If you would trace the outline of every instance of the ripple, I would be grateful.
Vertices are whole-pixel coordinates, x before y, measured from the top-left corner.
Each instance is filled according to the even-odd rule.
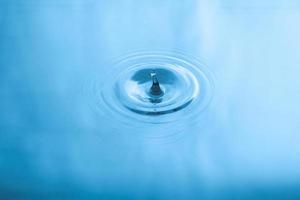
[[[115,95],[116,97],[115,101],[119,101],[125,107],[131,111],[143,115],[156,115],[156,116],[173,113],[185,108],[197,98],[199,91],[199,85],[196,79],[192,73],[186,69],[180,66],[163,63],[159,63],[153,64],[143,64],[127,68],[126,70],[122,71],[116,82],[116,85],[113,90],[115,94],[106,93],[102,94],[104,98],[108,95]]]
[[[92,100],[91,107],[96,113],[99,113],[109,121],[116,123],[120,126],[128,128],[133,131],[140,130],[145,135],[152,137],[168,137],[182,131],[187,126],[192,123],[199,122],[204,110],[212,99],[214,87],[211,74],[204,64],[192,58],[182,54],[173,54],[161,52],[145,52],[127,56],[116,62],[107,74],[99,80],[92,80],[89,89],[89,96]],[[162,128],[169,127],[168,131],[162,131]]]

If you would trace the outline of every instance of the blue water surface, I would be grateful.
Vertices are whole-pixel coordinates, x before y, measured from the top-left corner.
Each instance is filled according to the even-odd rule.
[[[192,199],[300,199],[300,10],[300,2],[296,0],[256,0],[250,1],[228,0],[141,0],[0,0],[0,199]],[[114,117],[97,102],[103,81],[112,77],[115,61],[129,54],[144,51],[182,52],[204,63],[214,78],[214,95],[206,109],[198,113],[199,117],[191,123],[157,125],[137,122],[130,118],[127,123]]]

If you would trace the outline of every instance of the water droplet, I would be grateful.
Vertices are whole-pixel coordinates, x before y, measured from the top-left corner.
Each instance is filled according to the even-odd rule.
[[[154,70],[149,74],[151,75],[152,83],[151,87],[149,91],[150,95],[152,95],[152,98],[155,100],[164,95],[164,93],[160,86],[159,82],[157,78],[157,75],[155,70]]]

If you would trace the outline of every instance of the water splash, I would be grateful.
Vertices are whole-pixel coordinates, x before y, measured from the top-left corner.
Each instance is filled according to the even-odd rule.
[[[163,137],[172,135],[176,132],[182,131],[186,125],[193,123],[201,123],[201,117],[205,109],[208,106],[213,94],[213,82],[210,74],[205,65],[193,59],[182,54],[169,54],[158,52],[160,53],[143,53],[131,55],[118,61],[104,79],[93,81],[90,94],[93,98],[92,109],[97,110],[102,116],[115,123],[120,127],[132,128],[133,132],[137,130],[142,130],[143,134],[147,134],[148,130],[151,137]],[[163,127],[169,127],[167,134],[161,131],[154,131]]]

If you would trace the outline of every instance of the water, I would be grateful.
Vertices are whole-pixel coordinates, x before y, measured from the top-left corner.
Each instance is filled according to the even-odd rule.
[[[299,199],[300,176],[299,119],[300,108],[299,103],[300,23],[300,4],[297,0],[253,1],[133,1],[97,1],[89,0],[35,1],[4,1],[0,4],[0,199]],[[157,78],[160,90],[152,87]]]
[[[95,99],[97,102],[104,101],[98,105],[103,109],[103,104],[107,104],[109,110],[115,110],[115,116],[110,118],[117,120],[123,115],[126,117],[122,120],[128,121],[128,117],[134,119],[132,126],[136,126],[139,121],[144,121],[150,123],[162,123],[170,121],[178,121],[188,117],[187,121],[191,121],[191,114],[195,114],[199,115],[209,102],[212,96],[213,82],[209,79],[207,75],[200,71],[201,63],[195,63],[197,66],[185,60],[180,59],[181,54],[176,54],[173,56],[164,55],[161,51],[160,53],[142,54],[133,55],[123,59],[113,68],[113,72],[109,72],[108,79],[102,80],[102,83],[93,83],[98,85],[89,92],[96,95],[97,91],[101,91],[101,99],[97,98]],[[181,115],[180,117],[175,115]]]
[[[86,81],[82,88],[82,96],[87,97],[86,100],[89,104],[89,109],[97,115],[97,120],[109,125],[112,119],[114,122],[113,126],[116,132],[121,132],[125,129],[134,133],[139,132],[139,137],[150,138],[156,138],[158,142],[164,143],[176,140],[183,134],[185,129],[201,124],[205,123],[205,110],[209,104],[213,96],[214,85],[213,76],[206,66],[202,63],[194,58],[178,52],[138,52],[119,58],[116,62],[108,63],[113,67],[105,73],[104,78],[101,78],[97,75]],[[170,129],[167,131],[161,131],[165,129]],[[114,126],[117,122],[118,126]]]

